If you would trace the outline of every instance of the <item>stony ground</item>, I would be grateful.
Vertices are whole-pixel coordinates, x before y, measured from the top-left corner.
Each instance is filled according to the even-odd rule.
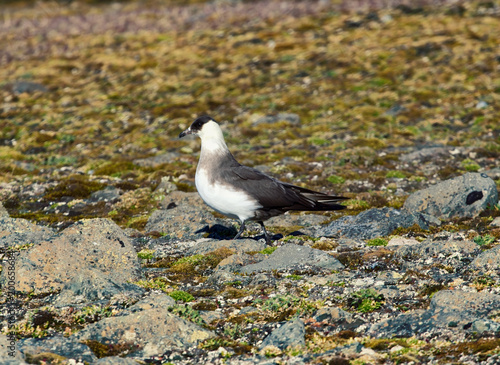
[[[412,6],[382,2],[203,2],[184,5],[150,2],[146,5],[133,2],[99,5],[82,2],[11,3],[0,10],[0,241],[2,248],[0,358],[7,363],[159,363],[303,364],[500,363],[500,208],[497,197],[500,184],[500,5],[495,2],[441,3],[422,2]],[[250,225],[243,240],[232,240],[238,224],[208,210],[195,192],[193,181],[200,141],[180,141],[175,137],[198,115],[206,112],[221,122],[228,145],[240,162],[254,166],[285,181],[349,197],[346,211],[323,214],[292,214],[274,218],[266,223],[275,241],[267,248],[257,226]],[[9,338],[15,338],[15,352],[9,353]]]

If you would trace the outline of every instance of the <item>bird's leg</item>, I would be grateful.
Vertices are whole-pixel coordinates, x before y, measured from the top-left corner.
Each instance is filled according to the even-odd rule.
[[[257,222],[261,225],[265,238],[266,243],[267,245],[271,245],[271,240],[266,229],[264,225],[264,222],[262,221]]]
[[[236,239],[240,238],[241,234],[244,232],[245,228],[245,223],[243,220],[242,223],[241,223],[239,231],[233,239]]]

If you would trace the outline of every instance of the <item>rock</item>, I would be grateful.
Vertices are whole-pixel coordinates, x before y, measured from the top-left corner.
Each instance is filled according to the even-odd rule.
[[[407,228],[417,223],[423,229],[428,229],[430,223],[436,224],[436,221],[430,217],[420,214],[413,214],[406,211],[386,207],[381,209],[375,208],[364,211],[355,216],[345,216],[332,222],[326,226],[317,231],[316,236],[351,238],[364,239],[364,240],[389,235],[398,227]]]
[[[92,302],[111,298],[115,296],[122,295],[131,298],[141,296],[145,290],[138,286],[121,280],[118,282],[114,279],[104,275],[101,272],[91,271],[81,273],[74,276],[69,282],[65,284],[60,293],[55,299],[54,304],[60,306],[65,306],[73,304]]]
[[[484,251],[475,258],[471,263],[469,267],[472,269],[477,271],[482,274],[495,274],[496,276],[500,276],[500,244],[490,249]]]
[[[96,289],[104,283],[109,281],[111,286],[118,286],[117,291],[128,288],[131,282],[138,280],[142,277],[137,255],[129,239],[115,223],[107,219],[89,219],[77,222],[60,233],[54,235],[49,239],[43,240],[35,244],[31,249],[20,252],[15,266],[16,290],[23,292],[31,292],[35,294],[50,293],[63,289],[88,290],[82,287],[92,284]],[[6,271],[4,270],[0,279],[3,284],[7,280]]]
[[[55,337],[51,337],[39,339],[31,338],[23,339],[18,342],[19,349],[24,354],[25,358],[32,357],[44,353],[52,353],[70,359],[74,359],[83,362],[83,361],[91,363],[97,360],[97,358],[93,353],[88,346],[82,343],[76,342],[71,339],[61,336],[57,336]]]
[[[396,249],[395,254],[398,257],[404,258],[406,260],[412,260],[416,259],[437,257],[438,255],[445,256],[456,255],[460,256],[460,259],[478,254],[480,251],[478,245],[471,241],[467,240],[458,240],[450,239],[445,241],[433,240],[435,241],[425,241],[414,245],[400,246]]]
[[[122,190],[111,186],[109,186],[105,188],[105,189],[93,192],[88,200],[88,201],[93,203],[101,201],[107,202],[111,202],[116,200],[119,199],[122,192]]]
[[[169,152],[158,155],[146,158],[133,160],[133,164],[143,167],[147,167],[156,168],[164,164],[169,163],[176,159],[180,154],[176,152]]]
[[[299,214],[286,214],[270,218],[270,219],[265,222],[267,227],[291,227],[295,226],[306,227],[315,226],[323,224],[325,221],[329,220],[329,217],[316,214],[312,214],[303,213]]]
[[[0,203],[0,218],[9,218],[9,214],[8,212],[5,208],[1,202]]]
[[[268,346],[274,346],[282,350],[286,350],[287,348],[291,348],[301,346],[305,346],[305,329],[304,322],[300,319],[296,319],[286,323],[277,329],[273,331],[270,335],[265,338],[259,348],[263,350]]]
[[[18,345],[17,340],[10,341],[8,337],[4,334],[0,334],[0,355],[1,363],[7,365],[24,365],[27,363],[23,361],[23,357],[19,349]]]
[[[162,206],[170,209],[162,209],[154,211],[147,223],[145,229],[146,232],[156,231],[165,233],[169,239],[184,240],[196,240],[210,235],[210,225],[214,225],[215,223],[219,222],[208,209],[197,193],[187,193],[178,191],[174,191],[166,197],[162,203]],[[233,235],[236,235],[236,230]]]
[[[299,115],[292,113],[279,113],[276,115],[269,115],[261,117],[255,120],[252,124],[254,126],[264,123],[270,124],[279,122],[280,121],[286,121],[294,125],[298,125],[301,123]]]
[[[392,246],[407,246],[418,245],[421,243],[420,242],[413,238],[406,238],[399,236],[397,236],[390,239],[387,245],[387,247]]]
[[[425,148],[422,148],[412,152],[406,154],[402,154],[399,158],[400,161],[405,162],[413,162],[418,163],[430,161],[440,157],[450,156],[451,147],[429,147]]]
[[[318,322],[324,322],[328,324],[337,326],[343,329],[354,330],[365,322],[361,319],[354,319],[352,314],[343,310],[339,308],[333,307],[325,307],[318,310],[314,315],[314,319]]]
[[[498,203],[498,193],[495,182],[484,173],[467,173],[459,177],[444,181],[428,188],[417,192],[409,196],[405,202],[403,207],[406,211],[414,213],[419,212],[434,216],[443,219],[448,219],[454,217],[475,217],[481,212],[489,206],[493,206]]]
[[[138,365],[141,363],[129,358],[120,357],[116,356],[112,356],[110,357],[105,357],[93,362],[93,365]]]
[[[192,346],[201,341],[214,337],[213,333],[191,322],[177,316],[168,311],[168,307],[161,306],[149,308],[149,300],[144,307],[140,302],[135,305],[132,313],[120,316],[106,318],[98,322],[90,324],[81,331],[72,336],[74,340],[79,341],[94,340],[106,345],[127,343],[141,348],[140,355],[145,357],[158,355],[163,353],[170,347],[185,347]],[[148,309],[141,310],[141,306]]]
[[[381,338],[386,337],[409,337],[427,332],[436,334],[446,330],[453,331],[471,331],[472,324],[478,320],[488,320],[487,316],[492,313],[492,308],[500,308],[500,296],[482,291],[483,292],[466,292],[458,290],[442,290],[432,297],[429,309],[425,310],[417,310],[409,313],[405,313],[393,318],[383,320],[371,326],[368,333],[370,335]],[[476,325],[476,329],[481,326]]]
[[[301,246],[293,244],[286,244],[286,245],[279,247],[266,259],[258,263],[246,266],[241,269],[241,273],[253,273],[262,271],[283,270],[295,268],[315,267],[330,270],[339,270],[345,267],[335,258],[322,251],[305,246]]]
[[[496,217],[490,224],[491,227],[500,227],[500,217]]]
[[[256,259],[255,255],[252,255],[243,253],[239,254],[232,255],[226,258],[219,262],[217,266],[217,270],[224,270],[234,272],[239,272],[241,269],[241,267],[253,264],[261,260]]]
[[[48,239],[54,235],[55,231],[50,228],[34,224],[24,219],[19,219],[11,218],[7,216],[0,216],[0,245],[4,247],[7,246],[11,247],[14,246],[22,246],[28,244],[35,244]]]
[[[11,89],[13,93],[18,94],[26,93],[43,92],[47,92],[48,90],[45,86],[39,83],[28,81],[16,81],[6,85],[6,88]]]
[[[198,254],[206,254],[221,248],[224,247],[229,249],[236,253],[240,254],[248,252],[258,252],[263,250],[266,248],[266,244],[262,242],[251,239],[239,239],[235,240],[211,240],[197,243],[197,244],[187,251],[187,256]]]

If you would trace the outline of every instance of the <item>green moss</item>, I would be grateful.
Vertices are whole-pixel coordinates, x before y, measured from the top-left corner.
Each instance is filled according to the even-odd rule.
[[[386,178],[406,178],[406,174],[404,172],[398,171],[393,170],[386,173]]]
[[[190,294],[184,291],[180,290],[176,290],[169,293],[170,298],[171,296],[174,300],[178,301],[185,302],[185,303],[190,302],[194,300],[194,297]]]
[[[48,189],[44,196],[45,199],[51,201],[56,201],[63,197],[70,197],[76,199],[82,199],[90,197],[91,193],[100,190],[104,189],[106,185],[102,183],[94,181],[90,181],[86,176],[80,175],[72,175],[59,182],[59,184],[54,187]]]
[[[343,184],[345,182],[345,178],[336,175],[332,175],[327,178],[328,181],[334,184]]]
[[[367,241],[367,246],[387,246],[388,242],[386,239],[380,238],[375,238]]]

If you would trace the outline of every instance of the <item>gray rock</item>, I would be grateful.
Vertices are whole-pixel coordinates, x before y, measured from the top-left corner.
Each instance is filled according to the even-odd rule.
[[[8,212],[5,208],[1,202],[0,203],[0,218],[7,218],[9,217],[9,213]]]
[[[260,349],[263,349],[268,346],[273,346],[277,347],[282,350],[284,350],[290,347],[305,346],[305,329],[304,322],[300,319],[296,319],[286,323],[272,332],[270,335],[265,338],[260,346]]]
[[[330,270],[339,270],[345,267],[335,258],[322,251],[305,246],[301,246],[293,244],[286,244],[286,245],[279,247],[266,259],[258,263],[246,266],[242,268],[241,272],[246,274],[263,271],[283,270],[295,268],[315,267]]]
[[[248,252],[258,252],[263,250],[266,248],[266,244],[262,242],[251,239],[239,239],[235,240],[211,240],[198,243],[187,251],[187,256],[198,254],[206,254],[210,252],[214,251],[223,247],[230,249],[236,253],[240,254]]]
[[[54,235],[55,231],[50,228],[34,224],[24,219],[19,219],[11,218],[7,216],[0,216],[0,247],[10,246],[8,247],[23,245],[30,243],[36,244],[40,242],[48,239]]]
[[[115,223],[107,219],[89,219],[77,222],[60,233],[56,234],[49,239],[39,242],[29,250],[21,251],[16,261],[15,270],[15,288],[21,292],[32,292],[36,294],[49,293],[63,289],[81,288],[89,283],[85,278],[90,278],[92,284],[96,288],[108,280],[114,284],[126,286],[142,277],[141,271],[136,252],[130,240]],[[0,280],[3,284],[7,279],[7,270],[3,270]]]
[[[59,336],[51,337],[39,339],[30,338],[21,340],[18,343],[20,351],[27,357],[41,354],[42,353],[53,353],[68,358],[88,362],[92,362],[97,360],[97,358],[86,344],[77,342],[65,337]]]
[[[366,239],[370,239],[382,236],[387,236],[397,228],[401,227],[406,228],[411,226],[417,224],[423,229],[428,229],[430,223],[437,224],[436,220],[421,214],[412,214],[405,211],[386,207],[381,209],[375,208],[364,211],[355,216],[345,216],[332,222],[325,227],[318,230],[316,234],[318,236]]]
[[[405,162],[422,162],[430,160],[434,160],[439,157],[449,156],[452,149],[452,147],[426,147],[428,148],[423,148],[406,154],[402,154],[399,158],[400,161]]]
[[[355,319],[352,314],[343,310],[339,308],[324,307],[318,310],[314,315],[314,319],[318,322],[324,322],[338,327],[344,329],[354,330],[365,322],[362,320],[357,318]]]
[[[495,274],[500,277],[500,244],[494,247],[485,251],[480,254],[471,262],[470,267],[472,270],[476,270],[480,273],[485,274]]]
[[[428,214],[439,218],[446,219],[453,217],[474,217],[489,206],[493,206],[498,203],[498,193],[495,182],[484,173],[467,173],[459,177],[444,181],[428,188],[417,192],[409,196],[405,202],[403,207],[406,211],[414,213],[417,212]]]
[[[143,311],[155,308],[167,308],[176,304],[174,299],[168,295],[161,293],[156,293],[152,292],[149,296],[139,301],[130,307],[128,308],[128,312],[132,313],[134,312]]]
[[[242,267],[261,261],[260,255],[252,255],[243,253],[239,254],[232,255],[226,258],[219,262],[217,266],[217,270],[222,270],[234,272],[240,272]]]
[[[301,123],[299,115],[292,113],[279,113],[276,115],[269,115],[261,117],[254,121],[253,124],[255,126],[264,123],[272,124],[270,123],[276,123],[280,121],[286,121],[292,124],[297,125]]]
[[[13,93],[17,94],[39,92],[47,92],[48,90],[45,86],[39,83],[34,82],[30,81],[16,81],[7,85],[7,87],[11,89]]]
[[[451,328],[454,331],[471,331],[472,324],[478,320],[487,320],[493,309],[500,307],[500,295],[484,292],[471,293],[458,290],[444,290],[437,293],[432,297],[429,309],[425,310],[418,310],[408,313],[404,313],[394,318],[383,320],[371,326],[368,334],[377,337],[409,337],[426,332],[437,332]]]
[[[133,164],[143,167],[150,167],[155,168],[161,165],[172,162],[175,158],[177,158],[180,154],[176,152],[168,152],[159,155],[146,158],[133,160]]]
[[[468,257],[478,254],[480,251],[478,245],[471,241],[467,240],[452,240],[440,241],[426,241],[412,245],[400,246],[395,250],[395,255],[406,260],[413,259],[428,258],[435,257],[439,255],[446,256],[455,255],[459,255],[459,258]]]
[[[266,227],[274,227],[272,226],[281,227],[289,227],[296,226],[307,227],[321,225],[330,218],[322,215],[314,214],[309,214],[303,213],[301,214],[287,214],[274,217],[266,221]]]
[[[136,365],[141,364],[144,362],[139,362],[129,358],[120,357],[116,356],[113,356],[109,357],[105,357],[98,360],[93,363],[93,365]]]
[[[55,299],[54,304],[58,306],[65,306],[73,304],[92,302],[111,298],[117,295],[124,295],[129,298],[141,296],[145,290],[138,286],[121,280],[117,282],[115,278],[104,276],[101,272],[91,271],[85,271],[75,275],[69,282],[65,284],[60,293]]]
[[[88,200],[90,202],[100,202],[98,201],[110,202],[119,199],[120,196],[122,192],[121,190],[111,186],[109,186],[105,188],[105,189],[94,192],[93,192]]]
[[[106,318],[98,322],[89,325],[71,337],[77,341],[94,340],[104,344],[119,344],[124,342],[141,347],[140,355],[145,357],[158,355],[164,353],[168,347],[186,347],[195,345],[197,342],[205,340],[214,336],[212,332],[200,327],[193,323],[177,316],[169,312],[167,307],[158,307],[141,310],[137,310],[132,313],[126,315]]]
[[[161,206],[166,209],[155,210],[147,222],[145,229],[146,232],[156,231],[165,233],[169,239],[186,240],[194,240],[202,238],[209,234],[210,226],[219,222],[208,209],[197,193],[187,193],[179,191],[174,191],[163,200]]]
[[[22,354],[19,350],[18,341],[10,341],[8,337],[4,334],[0,334],[0,355],[1,363],[7,365],[25,365]]]

